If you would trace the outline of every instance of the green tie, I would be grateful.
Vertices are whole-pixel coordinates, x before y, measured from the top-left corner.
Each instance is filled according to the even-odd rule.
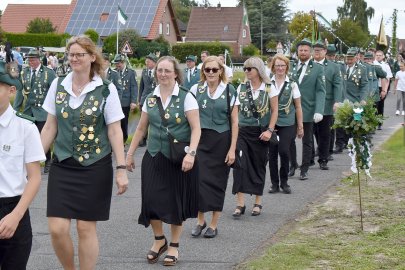
[[[32,76],[31,79],[31,88],[35,88],[34,87],[36,80],[36,70],[33,70]]]

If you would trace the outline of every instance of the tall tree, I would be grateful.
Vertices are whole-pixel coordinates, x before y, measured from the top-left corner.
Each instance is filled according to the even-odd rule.
[[[173,0],[172,2],[175,13],[177,18],[181,21],[185,23],[188,23],[192,7],[197,6],[198,6],[198,3],[194,0]]]
[[[38,18],[35,18],[28,23],[26,30],[27,33],[52,33],[56,31],[56,26],[55,28],[49,18],[42,18],[36,17]]]
[[[367,2],[364,0],[344,0],[343,6],[337,7],[338,18],[339,20],[346,19],[350,19],[357,23],[361,27],[363,31],[369,33],[368,24],[368,20],[374,16],[375,10],[371,7],[367,7]]]

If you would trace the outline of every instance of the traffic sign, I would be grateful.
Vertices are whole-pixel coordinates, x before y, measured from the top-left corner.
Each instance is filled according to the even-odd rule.
[[[129,54],[133,54],[133,51],[128,41],[127,40],[124,44],[124,45],[121,50],[122,53]]]

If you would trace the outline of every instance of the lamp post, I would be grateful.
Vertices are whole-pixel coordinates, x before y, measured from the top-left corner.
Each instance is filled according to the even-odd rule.
[[[260,0],[260,35],[261,51],[261,57],[263,54],[263,15],[262,4],[262,0]]]

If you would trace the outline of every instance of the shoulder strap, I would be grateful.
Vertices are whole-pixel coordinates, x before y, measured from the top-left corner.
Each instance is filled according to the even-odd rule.
[[[164,117],[164,111],[160,97],[155,95],[154,97],[156,98],[159,111],[162,123],[167,130],[168,127],[167,121]]]
[[[27,115],[24,114],[20,112],[16,112],[16,116],[21,117],[19,118],[25,119],[33,123],[35,123],[35,119],[36,121],[35,117],[34,117]]]
[[[246,89],[249,102],[249,106],[254,118],[259,119],[259,115],[257,111],[257,109],[254,103],[253,96],[251,89],[250,83],[248,82],[246,82]]]
[[[279,93],[278,96],[278,100],[280,100],[280,98],[285,89],[288,82],[285,81],[282,88]]]

